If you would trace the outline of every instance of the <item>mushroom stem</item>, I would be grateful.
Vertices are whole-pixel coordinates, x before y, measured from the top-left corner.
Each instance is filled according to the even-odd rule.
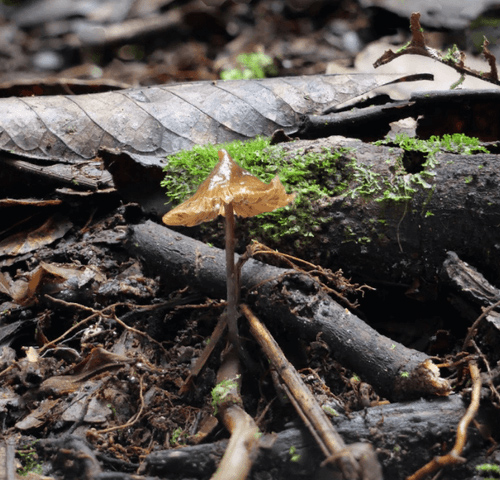
[[[224,205],[225,211],[225,230],[226,254],[227,310],[227,320],[229,340],[234,346],[237,352],[239,352],[239,341],[237,321],[237,304],[239,295],[238,288],[238,280],[234,258],[235,252],[235,222],[233,206],[231,202]]]

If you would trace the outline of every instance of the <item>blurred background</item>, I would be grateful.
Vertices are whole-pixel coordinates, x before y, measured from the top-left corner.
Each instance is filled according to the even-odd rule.
[[[412,12],[420,12],[427,45],[445,51],[457,47],[467,53],[466,65],[487,69],[485,62],[478,58],[484,35],[489,39],[491,52],[498,56],[498,40],[500,29],[500,2],[483,0],[281,0],[3,0],[0,4],[0,92],[1,96],[61,93],[53,85],[63,82],[66,94],[175,82],[271,76],[286,76],[371,71],[373,62],[388,48],[396,49],[410,40],[409,19]]]

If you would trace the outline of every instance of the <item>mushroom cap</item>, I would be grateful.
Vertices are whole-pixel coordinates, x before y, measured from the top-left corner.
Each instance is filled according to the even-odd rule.
[[[287,194],[284,187],[277,176],[267,185],[263,182],[246,170],[236,164],[226,150],[219,150],[219,161],[210,174],[201,184],[193,196],[164,215],[162,220],[165,224],[170,225],[194,226],[204,222],[212,220],[219,215],[225,216],[225,205],[232,204],[235,215],[243,217],[249,217],[274,210],[287,205],[293,201],[295,194]]]

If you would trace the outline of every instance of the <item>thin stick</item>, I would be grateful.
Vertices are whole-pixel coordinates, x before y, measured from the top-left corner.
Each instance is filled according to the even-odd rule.
[[[192,368],[188,376],[179,390],[179,394],[181,395],[187,392],[191,388],[194,378],[200,373],[221,337],[226,327],[226,315],[222,314],[210,338],[210,342],[207,344],[202,353]]]
[[[138,421],[144,409],[145,405],[143,393],[144,386],[143,383],[143,375],[140,378],[140,388],[139,392],[140,398],[140,402],[139,410],[124,424],[107,428],[100,430],[98,430],[94,433],[99,434],[107,433],[109,432],[119,430],[124,428],[129,427]]]
[[[476,415],[480,404],[480,395],[482,383],[479,370],[475,361],[469,361],[469,371],[473,384],[470,404],[465,414],[460,421],[457,428],[457,435],[455,444],[451,451],[446,455],[434,458],[412,475],[406,478],[409,480],[422,480],[432,473],[446,466],[450,466],[465,463],[466,459],[460,456],[465,446],[467,435],[467,428]]]
[[[500,301],[499,301],[484,309],[480,316],[476,319],[472,325],[468,330],[468,332],[463,344],[462,350],[468,349],[471,340],[475,335],[479,325],[483,318],[487,317],[488,314],[496,308],[500,306]]]
[[[294,399],[293,404],[297,406],[298,413],[305,416],[307,420],[306,424],[315,438],[319,440],[319,445],[325,455],[334,458],[345,479],[359,479],[361,473],[360,466],[326,415],[302,380],[299,374],[283,354],[279,346],[268,330],[253,313],[247,305],[241,304],[241,311],[247,319],[250,325],[250,331],[261,347],[265,354],[284,382]]]

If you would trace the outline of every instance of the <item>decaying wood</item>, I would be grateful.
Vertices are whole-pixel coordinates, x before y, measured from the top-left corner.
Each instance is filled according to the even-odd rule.
[[[355,371],[380,394],[390,398],[412,398],[427,394],[447,395],[450,390],[449,383],[440,378],[438,369],[425,354],[406,347],[378,333],[355,315],[346,310],[325,293],[318,282],[304,274],[267,265],[252,259],[243,265],[241,272],[241,283],[244,290],[259,292],[252,300],[258,314],[272,323],[274,328],[279,326],[295,331],[301,338],[314,340],[320,332],[338,360]],[[188,284],[218,298],[225,297],[225,271],[224,252],[149,221],[132,227],[127,245],[128,249],[143,260],[150,269],[161,276],[164,281],[175,285]]]
[[[448,382],[439,376],[439,370],[429,357],[418,351],[410,349],[391,339],[378,333],[355,315],[331,299],[313,279],[301,274],[293,274],[264,284],[258,288],[258,293],[252,300],[254,306],[263,318],[273,319],[274,327],[293,331],[299,338],[312,341],[319,335],[327,343],[336,359],[342,364],[356,372],[363,380],[371,384],[379,394],[392,400],[414,398],[424,395],[447,395],[451,391]]]
[[[408,171],[419,172],[422,168],[423,158],[417,154],[407,153],[398,147],[373,145],[342,137],[329,137],[321,140],[291,142],[282,145],[285,157],[296,159],[305,153],[321,155],[326,151],[341,152],[337,165],[335,184],[345,181],[349,184],[344,194],[325,199],[315,215],[327,219],[321,230],[313,233],[317,248],[306,248],[298,254],[322,266],[354,274],[370,284],[377,281],[410,284],[416,278],[420,277],[432,282],[439,273],[448,251],[452,251],[478,269],[493,283],[500,282],[500,249],[496,248],[500,234],[500,189],[496,188],[500,181],[500,156],[492,154],[465,155],[449,153],[436,153],[434,167],[427,170],[430,174],[423,177],[428,184],[426,188],[417,185],[415,193],[409,194],[407,200],[381,200],[386,186],[399,182],[401,189],[399,193],[403,198],[405,182],[410,182]],[[402,161],[407,172],[396,172]],[[360,184],[358,174],[366,183]]]
[[[437,153],[434,167],[427,170],[432,174],[424,177],[429,187],[416,186],[416,192],[406,200],[381,200],[386,186],[400,184],[402,197],[405,183],[410,181],[408,171],[420,172],[424,158],[395,146],[378,146],[357,140],[334,136],[317,140],[303,140],[282,144],[276,154],[297,162],[304,153],[318,155],[318,163],[326,151],[340,154],[336,164],[337,171],[332,181],[331,188],[345,181],[348,185],[345,193],[320,200],[314,215],[325,220],[318,231],[311,232],[313,236],[299,239],[304,248],[295,248],[294,254],[327,268],[342,270],[374,286],[379,282],[392,282],[409,286],[417,277],[433,283],[438,276],[450,250],[479,270],[493,284],[500,283],[500,251],[496,246],[499,238],[500,210],[500,157],[494,154],[465,155],[446,153]],[[379,180],[381,188],[370,196],[362,192],[355,176],[362,171],[369,172]],[[441,103],[461,108],[462,100],[455,102],[443,96]],[[403,161],[406,171],[397,171]],[[244,220],[238,227],[244,229]]]
[[[473,267],[459,258],[455,252],[448,252],[447,257],[444,263],[441,272],[441,278],[448,285],[453,287],[453,289],[473,302],[486,307],[500,300],[500,290],[489,283],[484,276]]]
[[[441,135],[457,131],[487,141],[496,141],[499,134],[499,118],[491,112],[497,112],[500,96],[500,88],[480,90],[467,89],[459,90],[438,90],[412,93],[409,99],[361,108],[354,108],[356,100],[327,109],[322,115],[308,115],[302,117],[299,131],[294,135],[303,138],[322,138],[333,135],[343,135],[368,141],[383,138],[390,130],[390,122],[408,118],[418,118],[417,132],[420,138],[426,138],[432,135]],[[457,119],[461,124],[457,127]]]
[[[379,406],[352,413],[348,417],[341,415],[334,417],[332,421],[340,435],[349,442],[368,440],[373,444],[384,467],[385,479],[402,479],[413,473],[434,455],[439,454],[442,442],[454,443],[457,426],[466,411],[467,404],[458,394],[444,398],[429,400],[423,400]],[[263,444],[255,461],[250,478],[258,478],[258,472],[265,471],[269,472],[269,465],[273,466],[270,473],[275,480],[292,480],[318,478],[321,471],[321,453],[312,437],[304,427],[287,429],[275,435],[274,440],[270,442],[268,435],[263,438]],[[175,474],[185,468],[185,475],[191,478],[202,478],[208,472],[213,471],[227,444],[225,440],[220,442],[151,453],[145,460],[140,473],[150,475]],[[472,458],[485,442],[476,428],[468,427],[468,450],[466,456]],[[456,480],[470,478],[468,470],[463,466],[453,474]],[[290,446],[295,446],[296,453],[300,456],[298,462],[291,462]],[[492,417],[487,411],[480,412],[481,422],[490,422]]]
[[[479,370],[475,361],[469,361],[469,367],[470,375],[473,385],[470,405],[459,423],[457,429],[457,435],[454,446],[448,454],[434,458],[420,469],[408,478],[408,480],[421,480],[443,467],[460,464],[464,464],[466,460],[462,455],[467,439],[467,430],[470,424],[476,415],[480,405],[481,381]]]

